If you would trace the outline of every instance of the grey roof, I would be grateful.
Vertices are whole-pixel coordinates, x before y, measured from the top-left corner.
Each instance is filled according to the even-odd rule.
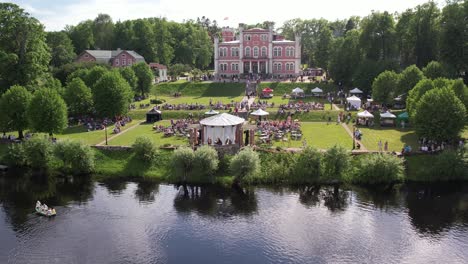
[[[143,62],[145,61],[143,57],[139,54],[136,52],[132,50],[87,50],[85,51],[94,57],[95,57],[97,62],[108,63],[115,57],[120,54],[120,53],[125,51],[129,54],[134,57],[137,62]]]

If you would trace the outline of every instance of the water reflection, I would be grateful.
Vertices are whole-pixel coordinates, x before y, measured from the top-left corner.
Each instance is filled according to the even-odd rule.
[[[174,200],[174,207],[179,212],[196,212],[202,215],[211,216],[224,216],[228,217],[234,215],[251,215],[257,211],[257,200],[253,188],[235,189],[210,186],[189,186],[185,187],[181,186]]]
[[[313,207],[322,205],[329,209],[332,212],[339,212],[343,211],[348,207],[350,200],[349,191],[335,187],[328,186],[322,187],[306,186],[308,187],[302,187],[295,189],[299,194],[299,199],[300,203],[308,207]]]
[[[159,183],[158,183],[154,181],[141,181],[137,183],[137,188],[135,191],[135,195],[138,199],[140,202],[144,202],[151,203],[155,201],[155,197],[159,191]]]

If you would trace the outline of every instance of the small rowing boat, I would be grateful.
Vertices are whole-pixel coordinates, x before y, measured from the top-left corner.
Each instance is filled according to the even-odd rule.
[[[44,216],[51,217],[56,215],[56,212],[54,208],[50,208],[45,204],[41,204],[40,201],[37,201],[35,209],[37,213]]]

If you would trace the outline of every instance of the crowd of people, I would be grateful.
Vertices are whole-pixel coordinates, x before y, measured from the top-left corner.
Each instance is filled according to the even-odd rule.
[[[165,134],[163,135],[168,137],[175,135],[181,135],[183,136],[188,134],[189,126],[190,125],[194,123],[194,119],[185,119],[175,120],[171,119],[171,124],[167,126],[159,125],[154,125],[153,128],[156,132],[160,132]]]
[[[315,110],[324,110],[324,106],[322,103],[316,102],[304,102],[300,101],[295,103],[291,102],[287,104],[283,104],[279,105],[278,114],[283,114],[287,112],[285,111],[293,110],[297,113],[305,112],[309,112]]]
[[[300,122],[292,121],[291,116],[288,116],[287,120],[273,121],[257,121],[257,130],[260,135],[260,139],[265,143],[270,143],[272,139],[280,140],[284,138],[284,136],[290,133],[292,139],[301,139],[302,135]]]

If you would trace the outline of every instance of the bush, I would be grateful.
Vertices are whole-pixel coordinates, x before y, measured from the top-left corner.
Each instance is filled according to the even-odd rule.
[[[321,175],[321,165],[322,155],[316,148],[308,147],[302,151],[298,156],[295,164],[293,170],[292,176],[295,183],[313,183],[318,181]]]
[[[157,154],[157,150],[155,145],[154,144],[151,140],[151,139],[145,136],[138,136],[132,146],[135,154],[138,159],[142,161],[150,163],[150,162],[154,161],[155,158]]]
[[[348,151],[342,147],[337,145],[327,150],[323,157],[322,168],[322,179],[327,182],[342,181],[348,174],[351,168],[350,163],[350,156]]]
[[[164,99],[151,99],[150,102],[152,104],[162,104],[166,102],[166,100]]]
[[[183,182],[187,182],[187,180],[190,176],[190,172],[193,170],[194,166],[194,162],[195,156],[194,151],[190,148],[186,147],[182,147],[177,149],[176,149],[173,154],[172,161],[172,165],[173,171],[176,177]]]
[[[6,154],[5,159],[8,165],[16,167],[20,167],[27,166],[27,159],[24,144],[12,144],[8,147],[8,151]]]
[[[249,180],[255,183],[273,183],[273,184],[286,182],[290,180],[292,168],[295,162],[295,155],[288,153],[265,153],[260,156],[262,164],[269,164],[266,166],[261,166],[261,173],[259,173],[258,177],[250,177]]]
[[[87,174],[93,172],[95,168],[95,163],[94,152],[89,146],[78,141],[61,141],[56,144],[54,148],[54,152],[56,157],[63,162],[62,169],[64,172],[76,175],[77,174]]]
[[[438,181],[443,181],[468,179],[468,167],[466,162],[463,157],[463,152],[452,150],[447,150],[436,156],[434,161],[431,163],[429,173],[427,176],[427,180]]]
[[[197,149],[194,154],[194,174],[198,180],[203,181],[213,181],[212,177],[214,172],[218,169],[219,164],[219,160],[217,151],[213,147],[205,145]]]
[[[260,159],[258,154],[250,147],[246,147],[234,156],[231,161],[230,166],[230,172],[234,175],[236,183],[240,183],[243,179],[247,177],[251,177],[255,176],[258,172],[260,167]]]
[[[357,183],[373,184],[386,183],[390,183],[397,182],[403,180],[404,174],[404,169],[403,160],[395,156],[387,154],[368,154],[360,158],[357,168],[356,172],[351,176],[351,181]]]
[[[52,159],[53,155],[53,151],[52,144],[48,139],[40,137],[34,137],[24,143],[24,150],[26,155],[27,161],[27,165],[35,169],[45,169],[49,168],[49,164]]]

